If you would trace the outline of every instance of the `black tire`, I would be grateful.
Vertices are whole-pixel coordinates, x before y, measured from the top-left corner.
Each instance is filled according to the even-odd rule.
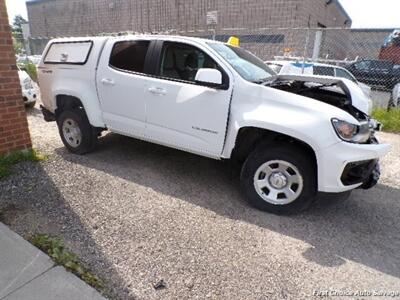
[[[95,129],[91,126],[87,117],[83,109],[77,108],[73,110],[65,110],[58,116],[57,120],[57,124],[59,129],[59,133],[63,143],[68,150],[73,153],[82,155],[87,153],[93,150],[97,143],[97,135]],[[79,145],[73,147],[66,139],[63,132],[63,125],[66,120],[71,120],[75,121],[80,131],[81,135],[81,139]]]
[[[274,145],[261,145],[252,152],[247,159],[242,168],[241,175],[241,184],[242,190],[250,203],[257,208],[261,210],[276,214],[290,214],[300,212],[308,208],[315,198],[317,193],[317,172],[315,163],[309,154],[301,148],[290,144],[278,144]],[[283,161],[291,164],[296,167],[302,178],[302,182],[303,188],[298,192],[300,193],[294,201],[287,204],[274,204],[266,201],[257,192],[255,187],[254,178],[259,167],[266,163],[272,161]]]

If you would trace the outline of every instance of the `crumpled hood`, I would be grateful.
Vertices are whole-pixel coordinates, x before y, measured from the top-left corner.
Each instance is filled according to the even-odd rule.
[[[343,78],[332,77],[326,76],[304,75],[277,75],[269,78],[267,85],[272,82],[279,81],[297,81],[315,83],[330,85],[331,84],[337,84],[346,94],[350,99],[353,106],[365,114],[370,115],[372,111],[372,103],[371,99],[369,99],[358,85],[350,80]]]

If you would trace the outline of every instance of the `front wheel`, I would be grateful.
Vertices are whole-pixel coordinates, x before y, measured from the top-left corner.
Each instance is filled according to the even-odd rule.
[[[264,145],[259,146],[248,158],[243,166],[241,174],[241,186],[247,198],[252,205],[262,210],[278,214],[284,214],[300,212],[308,207],[312,202],[315,197],[317,189],[316,169],[315,164],[310,155],[303,149],[290,144],[286,144],[272,146]]]
[[[82,109],[76,109],[70,110],[63,111],[57,119],[58,126],[60,135],[63,143],[67,149],[73,153],[78,154],[84,154],[90,152],[95,147],[97,140],[97,136],[94,129],[90,124],[88,119],[85,113]]]

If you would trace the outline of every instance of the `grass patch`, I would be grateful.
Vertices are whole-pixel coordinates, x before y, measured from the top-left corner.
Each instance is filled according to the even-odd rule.
[[[16,164],[22,162],[31,161],[35,162],[42,161],[47,159],[47,156],[41,154],[35,150],[30,150],[26,151],[18,151],[6,156],[0,156],[0,179],[2,179],[10,175],[11,173],[11,167]]]
[[[377,109],[373,112],[372,116],[383,124],[383,131],[391,132],[396,133],[400,133],[400,109],[393,109],[389,111],[385,109]]]
[[[24,63],[24,68],[25,70],[33,81],[37,82],[37,67],[31,62],[29,61]]]
[[[39,234],[34,236],[29,239],[31,243],[49,255],[54,261],[58,265],[64,266],[68,270],[76,275],[90,285],[102,292],[104,288],[104,284],[97,276],[90,273],[87,268],[82,265],[77,256],[73,253],[67,250],[62,240],[58,238],[52,237],[48,235],[43,234]]]

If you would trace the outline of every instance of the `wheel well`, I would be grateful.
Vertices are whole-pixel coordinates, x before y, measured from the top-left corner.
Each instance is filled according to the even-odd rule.
[[[280,133],[263,129],[252,127],[245,127],[240,129],[236,140],[235,147],[232,153],[232,158],[238,162],[243,163],[253,150],[262,143],[265,144],[283,143],[287,143],[292,145],[302,150],[311,157],[316,166],[317,166],[317,162],[315,153],[311,146],[306,143],[302,141],[287,135]]]
[[[56,120],[64,110],[73,110],[78,109],[82,111],[85,115],[87,119],[88,117],[84,107],[80,99],[76,97],[68,95],[57,95],[56,98],[56,103],[57,107],[55,111]],[[99,127],[93,127],[95,131],[95,135],[96,134],[100,136],[101,132],[107,128]],[[90,121],[88,120],[88,121],[90,125]]]
[[[63,111],[68,110],[80,109],[84,110],[84,107],[80,99],[77,98],[73,96],[65,95],[57,95],[56,98],[56,102],[57,108],[55,111],[56,116],[59,116]]]

